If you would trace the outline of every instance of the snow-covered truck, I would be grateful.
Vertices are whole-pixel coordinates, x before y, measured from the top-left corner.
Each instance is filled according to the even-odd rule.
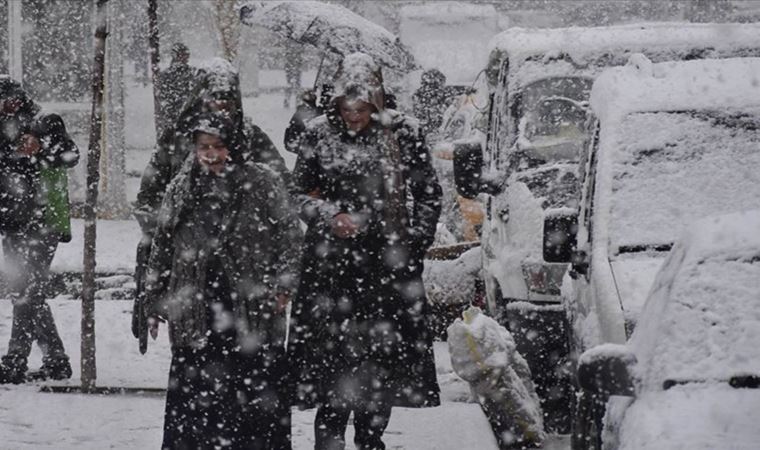
[[[548,261],[543,254],[543,237],[553,230],[544,226],[546,220],[573,229],[580,196],[579,161],[582,151],[590,145],[593,135],[588,118],[588,100],[593,80],[606,68],[627,64],[632,54],[643,53],[648,61],[662,61],[760,55],[757,37],[760,33],[760,25],[663,23],[584,28],[532,29],[513,28],[500,34],[491,42],[491,55],[486,71],[490,92],[490,110],[485,151],[478,146],[460,147],[455,153],[454,169],[459,193],[471,198],[485,192],[486,212],[481,236],[484,280],[488,310],[514,333],[520,351],[528,359],[547,413],[546,426],[563,431],[569,430],[572,392],[568,362],[568,328],[560,296],[560,288],[568,263]]]
[[[655,278],[678,236],[688,227],[704,217],[760,209],[760,58],[738,58],[652,64],[640,55],[637,65],[610,69],[599,76],[591,91],[591,141],[582,153],[579,166],[582,184],[577,239],[553,240],[548,233],[545,242],[551,261],[572,263],[562,285],[562,299],[571,323],[570,341],[574,356],[599,344],[625,344],[635,327],[648,295],[656,287]],[[588,405],[580,395],[581,414],[577,414],[573,448],[594,448],[592,424],[600,425],[604,405]],[[719,235],[709,238],[720,241],[735,239],[728,227],[723,238]],[[723,295],[717,291],[713,293],[717,302]],[[709,279],[701,278],[699,282],[709,284]]]

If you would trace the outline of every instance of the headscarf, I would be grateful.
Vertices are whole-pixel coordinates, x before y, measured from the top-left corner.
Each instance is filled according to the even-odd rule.
[[[230,62],[221,58],[212,58],[200,66],[197,73],[197,81],[193,90],[178,117],[176,129],[170,128],[166,131],[173,134],[178,133],[188,133],[195,123],[198,116],[209,112],[204,109],[204,103],[212,99],[221,99],[231,101],[233,105],[229,118],[237,130],[243,131],[244,118],[238,72]]]

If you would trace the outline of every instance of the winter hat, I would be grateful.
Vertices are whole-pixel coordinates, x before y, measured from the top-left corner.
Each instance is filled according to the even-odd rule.
[[[336,102],[342,99],[357,100],[372,104],[379,111],[383,111],[385,105],[382,73],[380,68],[369,55],[358,52],[346,56],[343,60],[336,76],[335,91],[332,101]]]

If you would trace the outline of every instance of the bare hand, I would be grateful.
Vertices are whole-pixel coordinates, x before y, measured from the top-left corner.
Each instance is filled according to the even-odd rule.
[[[287,307],[290,300],[289,294],[283,293],[277,293],[275,299],[276,297],[275,312],[277,313],[281,313],[286,310]]]
[[[23,134],[21,137],[21,141],[18,147],[18,152],[23,155],[31,157],[40,152],[41,146],[40,142],[38,138],[30,134]]]
[[[359,230],[359,226],[354,221],[350,214],[344,213],[340,213],[333,217],[332,222],[332,231],[334,235],[342,239],[345,239],[353,237],[357,235]]]
[[[161,322],[165,322],[165,320],[158,316],[148,316],[148,324],[149,332],[151,336],[154,340],[157,339],[159,330],[159,325]]]

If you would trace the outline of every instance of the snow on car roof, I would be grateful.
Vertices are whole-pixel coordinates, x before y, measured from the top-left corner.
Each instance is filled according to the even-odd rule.
[[[652,111],[677,111],[697,109],[741,109],[747,107],[760,106],[760,58],[731,58],[716,60],[700,60],[651,64],[640,54],[633,64],[608,69],[599,76],[593,86],[591,96],[591,105],[595,114],[603,121],[635,112]]]
[[[720,48],[727,49],[745,47],[756,47],[760,39],[760,24],[700,24],[668,22],[661,22],[595,27],[574,27],[550,29],[522,28],[512,28],[501,33],[492,39],[489,45],[492,51],[500,51],[507,54],[512,58],[525,59],[537,55],[566,53],[575,61],[581,61],[590,56],[594,56],[604,52],[640,52],[659,48],[668,49],[681,47],[685,50],[696,48]]]
[[[736,376],[760,375],[760,298],[760,232],[760,209],[708,218],[695,222],[683,235],[670,254],[658,276],[630,342],[641,364],[641,375],[645,388],[659,390],[667,380],[678,382],[703,381],[727,381]]]
[[[496,16],[496,11],[493,5],[481,5],[452,1],[448,1],[444,3],[438,2],[404,5],[401,9],[400,15],[404,18],[409,19],[436,21],[441,21],[445,19],[455,22],[459,22],[463,20],[469,20],[486,18],[490,18]]]

